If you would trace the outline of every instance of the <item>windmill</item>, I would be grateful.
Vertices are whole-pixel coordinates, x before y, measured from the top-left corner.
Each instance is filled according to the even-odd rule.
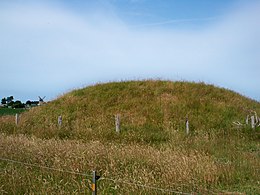
[[[45,103],[44,100],[46,96],[43,97],[43,98],[39,96],[38,95],[39,99],[39,104],[37,105],[43,105]]]

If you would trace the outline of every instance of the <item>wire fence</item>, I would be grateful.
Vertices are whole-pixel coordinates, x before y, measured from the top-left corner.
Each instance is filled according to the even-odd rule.
[[[132,181],[120,180],[122,179],[115,179],[107,177],[103,177],[103,176],[98,179],[100,180],[104,180],[111,181],[115,183],[119,183],[148,189],[156,191],[159,191],[163,193],[169,193],[187,195],[189,195],[198,194],[193,192],[190,193],[179,191],[171,189],[159,188],[154,186],[141,184],[142,183],[134,180]],[[78,175],[91,178],[92,177],[93,179],[93,175],[80,172],[71,171],[62,169],[58,169],[53,167],[43,166],[41,165],[24,162],[23,162],[16,160],[5,158],[0,157],[0,161],[3,161],[11,163],[23,165],[24,166],[37,168],[41,169],[45,169],[51,171],[61,172],[71,174]],[[233,192],[223,191],[219,192],[215,192],[211,190],[206,189],[202,190],[207,194],[237,194],[237,195],[241,194],[242,195],[246,193]],[[91,187],[88,188],[93,192],[93,188]],[[185,186],[188,186],[184,184],[182,184]],[[3,173],[2,171],[1,174]]]
[[[170,189],[159,188],[154,186],[141,184],[141,182],[135,181],[134,182],[118,179],[108,178],[110,177],[103,177],[103,176],[98,179],[100,180],[104,180],[111,181],[115,183],[119,183],[129,185],[152,190],[160,191],[166,193],[170,193],[186,195],[192,195],[192,193],[188,193]],[[11,159],[3,158],[0,157],[0,160],[3,161],[11,163],[20,164],[20,165],[32,167],[41,169],[45,169],[51,171],[55,171],[60,172],[77,175],[88,177],[93,177],[93,175],[80,172],[70,171],[69,170],[59,169],[51,167],[34,164],[19,161]]]
[[[90,177],[93,175],[77,172],[71,171],[60,169],[53,168],[51,167],[43,166],[35,164],[28,163],[15,160],[4,158],[0,158],[0,160],[9,162],[23,165],[27,166],[32,167],[38,168],[45,169],[52,171],[62,172],[72,174],[84,176],[90,176]]]

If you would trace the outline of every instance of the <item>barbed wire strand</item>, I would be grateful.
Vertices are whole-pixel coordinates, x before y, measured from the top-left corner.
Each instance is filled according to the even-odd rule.
[[[92,177],[92,175],[79,172],[70,171],[61,169],[57,169],[57,168],[50,167],[39,165],[23,162],[11,159],[3,158],[0,157],[0,160],[10,162],[24,165],[32,167],[40,168],[54,171],[67,173],[72,174],[84,176],[87,176]]]

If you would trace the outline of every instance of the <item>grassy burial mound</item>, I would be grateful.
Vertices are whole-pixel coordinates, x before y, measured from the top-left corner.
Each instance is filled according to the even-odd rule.
[[[14,117],[0,117],[0,157],[69,171],[91,174],[91,169],[102,173],[103,179],[99,181],[98,187],[101,194],[174,194],[173,191],[181,192],[207,194],[237,194],[241,193],[252,194],[259,194],[259,162],[260,158],[259,127],[252,129],[249,121],[249,125],[245,125],[247,115],[260,114],[260,104],[256,102],[231,91],[202,83],[159,81],[133,81],[99,84],[70,92],[49,103],[21,114],[18,126],[14,124]],[[27,194],[38,192],[43,194],[56,193],[66,194],[75,193],[90,193],[87,180],[86,176],[71,174],[67,172],[51,171],[0,160],[0,170],[4,173],[0,175],[0,193]],[[115,114],[120,114],[120,134],[115,131]],[[190,132],[188,136],[185,132],[185,123],[188,117]],[[133,183],[156,187],[150,188],[141,187]],[[62,125],[58,125],[58,116],[62,116]],[[165,189],[164,191],[155,188]]]
[[[137,142],[163,142],[169,139],[171,133],[176,131],[185,132],[185,121],[187,116],[189,123],[190,132],[194,134],[201,133],[228,133],[233,130],[234,126],[233,122],[238,121],[245,123],[246,117],[253,111],[260,113],[260,108],[259,103],[241,96],[234,92],[201,83],[174,82],[166,81],[130,81],[124,82],[101,84],[73,91],[41,107],[36,108],[27,113],[22,116],[19,130],[23,133],[27,133],[46,138],[56,137],[63,138],[79,138],[85,140],[94,139],[114,141],[118,139]],[[120,114],[121,134],[119,137],[115,132],[115,115]],[[62,116],[62,126],[58,127],[58,116]]]

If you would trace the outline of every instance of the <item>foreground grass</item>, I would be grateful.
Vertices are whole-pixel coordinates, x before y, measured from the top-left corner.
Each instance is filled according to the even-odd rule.
[[[87,174],[91,174],[91,170],[97,170],[103,177],[117,180],[117,182],[104,179],[99,182],[98,189],[101,194],[143,194],[168,194],[164,192],[122,183],[120,181],[127,181],[156,187],[166,189],[172,189],[176,191],[189,192],[195,192],[203,194],[221,193],[233,191],[237,193],[256,194],[260,194],[259,183],[259,149],[260,151],[259,143],[238,138],[230,140],[225,138],[221,139],[212,138],[210,142],[207,138],[198,137],[188,138],[176,135],[175,141],[170,142],[166,145],[157,148],[147,145],[133,145],[105,143],[97,141],[92,141],[85,143],[80,141],[51,139],[47,140],[21,135],[14,135],[8,136],[1,133],[0,140],[0,157],[43,166],[53,167],[58,169],[83,173]],[[91,180],[91,176],[87,177],[84,176],[32,167],[0,160],[0,168],[1,172],[0,179],[0,189],[1,193],[25,194],[36,193],[46,194],[55,193],[71,194],[72,193],[90,193],[88,186],[88,179]],[[247,144],[241,141],[247,141]]]

